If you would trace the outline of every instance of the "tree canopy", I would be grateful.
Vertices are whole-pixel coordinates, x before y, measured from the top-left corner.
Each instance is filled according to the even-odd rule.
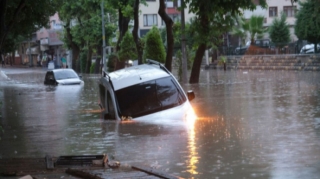
[[[318,0],[308,0],[304,2],[299,2],[301,7],[298,11],[296,15],[295,33],[298,38],[302,40],[306,40],[310,42],[315,44],[314,49],[315,47],[315,53],[317,49],[317,43],[319,43],[320,41],[320,1]]]
[[[269,33],[271,41],[278,47],[281,48],[285,46],[289,41],[290,43],[290,34],[289,27],[286,21],[286,15],[283,13],[282,13],[280,18],[275,18],[269,28]]]
[[[28,36],[32,33],[36,31],[38,28],[47,26],[49,17],[53,15],[57,10],[61,0],[42,1],[44,0],[34,0],[30,1],[24,0],[0,0],[0,48],[2,48],[5,41],[9,34],[11,35],[10,40],[14,39],[18,36]]]
[[[150,59],[158,61],[162,63],[165,62],[166,55],[164,47],[162,40],[160,36],[160,33],[157,27],[153,27],[147,34],[145,38],[146,38],[144,53],[143,55],[144,59]]]
[[[237,15],[242,13],[242,9],[248,9],[252,10],[256,8],[256,5],[250,0],[239,0],[235,1],[231,0],[223,0],[225,1],[217,0],[184,0],[189,6],[189,12],[196,14],[196,21],[198,24],[196,29],[199,37],[199,43],[195,58],[193,65],[189,82],[192,83],[198,83],[199,79],[202,58],[209,42],[213,39],[217,39],[221,38],[222,34],[231,30],[231,28],[234,24],[233,18]],[[260,0],[260,4],[263,8],[267,5],[265,0]]]

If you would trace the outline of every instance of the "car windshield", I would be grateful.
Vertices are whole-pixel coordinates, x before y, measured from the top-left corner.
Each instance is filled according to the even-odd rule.
[[[68,70],[61,70],[63,71],[58,71],[54,72],[55,78],[57,80],[67,79],[74,78],[78,78],[78,76],[75,72]]]
[[[150,81],[142,83],[136,85],[121,89],[115,92],[118,103],[119,113],[120,116],[126,116],[137,117],[145,115],[166,109],[179,105],[186,101],[186,98],[180,90],[176,83],[172,77],[166,77],[159,79]]]

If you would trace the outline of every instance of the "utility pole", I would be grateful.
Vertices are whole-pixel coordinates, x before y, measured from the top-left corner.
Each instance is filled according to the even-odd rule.
[[[106,66],[106,53],[105,49],[106,45],[105,38],[105,29],[104,14],[104,0],[102,0],[101,5],[102,22],[102,40],[103,42],[102,47],[103,55],[102,59],[103,67],[103,71],[107,71]]]
[[[185,84],[186,84],[188,80],[187,77],[187,71],[188,73],[187,64],[186,46],[185,29],[185,5],[184,0],[181,0],[181,7],[182,5],[181,12],[181,28],[182,34],[181,34],[182,56],[182,83]]]

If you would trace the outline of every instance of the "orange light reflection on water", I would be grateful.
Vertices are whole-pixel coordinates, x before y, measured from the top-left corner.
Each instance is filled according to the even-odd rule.
[[[198,147],[197,149],[198,144],[196,142],[196,134],[197,126],[196,128],[197,121],[210,121],[214,120],[214,121],[218,118],[216,117],[198,117],[194,111],[194,109],[189,110],[186,117],[186,123],[188,130],[188,143],[189,155],[187,163],[187,172],[191,173],[192,174],[199,174],[199,172],[197,170],[197,165],[199,162],[199,158],[200,158],[198,154]]]
[[[198,157],[196,149],[195,134],[195,125],[197,118],[193,108],[190,108],[186,115],[186,119],[188,130],[188,142],[189,156],[188,167],[187,165],[188,170],[187,171],[192,174],[198,174],[196,165],[198,162]]]

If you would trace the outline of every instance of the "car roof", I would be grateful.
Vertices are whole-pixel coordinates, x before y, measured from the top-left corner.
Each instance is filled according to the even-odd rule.
[[[108,75],[113,84],[114,90],[118,90],[123,88],[137,84],[156,79],[170,76],[171,74],[169,73],[158,65],[148,64],[141,64],[143,65],[139,65],[126,68],[109,73]]]
[[[67,71],[73,71],[74,73],[74,70],[72,69],[68,69],[70,68],[66,69],[65,68],[63,69],[58,69],[48,70],[48,73],[50,71],[54,72]]]

